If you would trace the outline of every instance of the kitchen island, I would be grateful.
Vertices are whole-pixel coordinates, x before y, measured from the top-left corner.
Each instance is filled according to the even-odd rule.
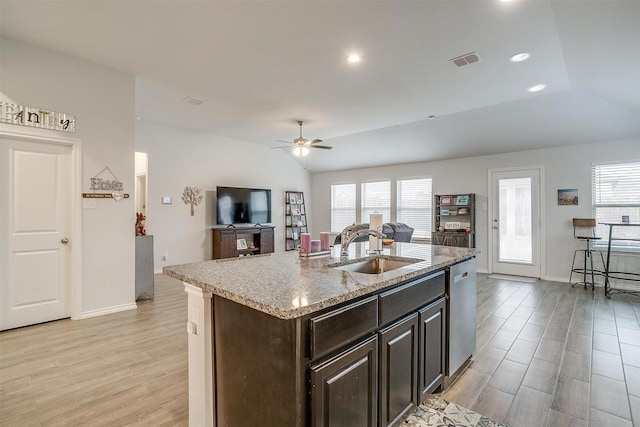
[[[384,420],[384,425],[394,425],[426,394],[442,386],[444,374],[445,306],[445,268],[472,258],[478,250],[396,242],[380,255],[369,256],[367,242],[351,244],[348,259],[341,260],[338,245],[327,256],[302,258],[296,251],[164,267],[164,273],[183,282],[188,296],[187,330],[189,334],[189,396],[190,426],[280,425],[285,426],[336,425],[347,420],[351,424],[378,425],[378,418]],[[372,268],[372,258],[384,259],[385,271],[361,272]]]

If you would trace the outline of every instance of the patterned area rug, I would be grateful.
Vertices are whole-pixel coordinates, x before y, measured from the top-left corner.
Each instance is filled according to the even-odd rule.
[[[510,427],[505,424],[491,419],[454,403],[449,402],[440,396],[432,395],[415,410],[404,422],[403,427],[506,427]]]

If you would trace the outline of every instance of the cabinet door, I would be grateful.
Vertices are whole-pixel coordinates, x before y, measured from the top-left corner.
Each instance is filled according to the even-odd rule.
[[[237,257],[237,240],[235,231],[231,231],[227,232],[223,230],[220,234],[220,240],[221,238],[220,247],[221,249],[220,254],[220,258],[228,258]]]
[[[380,350],[380,426],[384,427],[401,425],[405,415],[416,407],[418,403],[417,369],[418,357],[418,313],[414,314],[390,326],[379,332]]]
[[[439,387],[442,389],[444,384],[445,368],[446,320],[446,311],[445,298],[442,298],[420,310],[419,313],[419,326],[420,330],[419,345],[419,397],[420,401]]]
[[[378,364],[378,355],[377,351],[378,343],[377,336],[374,336],[354,346],[325,362],[311,367],[311,374],[312,388],[311,395],[312,403],[311,414],[313,427],[319,427],[339,426],[343,427],[350,426],[373,427],[377,425]]]
[[[260,233],[260,253],[264,254],[265,253],[270,253],[274,252],[274,234],[273,229],[263,229]]]

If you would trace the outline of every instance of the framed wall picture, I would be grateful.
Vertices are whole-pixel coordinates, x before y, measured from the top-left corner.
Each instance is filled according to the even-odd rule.
[[[469,215],[469,209],[467,208],[458,208],[457,213],[459,215]]]
[[[469,196],[467,195],[458,195],[457,197],[456,195],[455,204],[458,205],[467,205],[469,202]]]
[[[440,205],[451,205],[452,203],[452,196],[440,196]]]
[[[245,239],[237,239],[237,249],[239,250],[243,250],[248,248],[247,243]]]

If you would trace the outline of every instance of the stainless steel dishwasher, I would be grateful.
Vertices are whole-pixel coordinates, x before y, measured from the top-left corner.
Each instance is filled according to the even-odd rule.
[[[475,351],[476,347],[476,302],[477,296],[476,259],[474,258],[447,267],[446,293],[447,297],[447,327],[446,376],[451,378],[459,369]]]

